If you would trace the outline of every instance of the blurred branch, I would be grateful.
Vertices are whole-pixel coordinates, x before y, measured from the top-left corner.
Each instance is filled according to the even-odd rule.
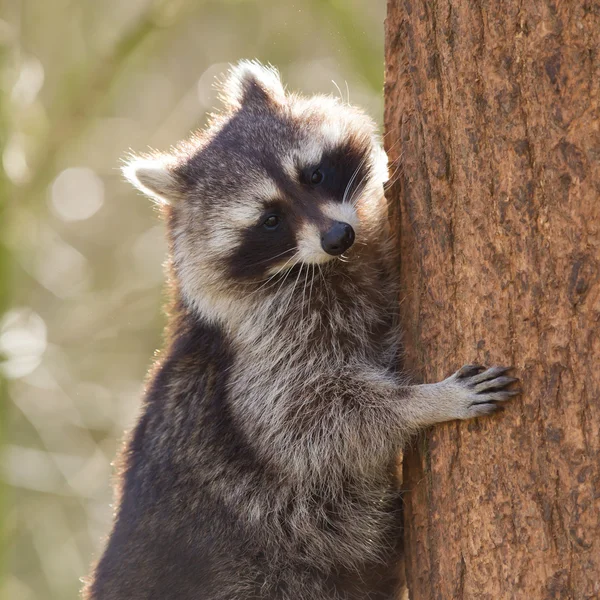
[[[6,233],[8,226],[8,182],[5,176],[0,175],[0,322],[8,307],[10,290],[10,282],[9,255],[7,246],[3,242],[6,238]],[[7,489],[4,480],[0,477],[0,583],[4,578],[5,553],[8,546],[6,539],[6,525],[4,518],[7,513],[6,506],[6,495]],[[5,427],[8,402],[8,393],[6,381],[0,368],[0,455],[2,455],[5,441]],[[6,103],[6,94],[0,94],[0,157],[7,143],[8,133],[8,119]],[[8,46],[0,44],[0,72],[2,72],[8,58],[9,52]],[[0,353],[0,365],[4,357]]]
[[[44,144],[38,150],[32,166],[33,177],[29,183],[15,190],[17,203],[31,201],[49,182],[55,171],[60,152],[63,147],[79,137],[105,100],[121,71],[143,44],[159,30],[164,29],[164,25],[161,20],[168,20],[171,26],[181,15],[186,3],[182,0],[154,0],[133,25],[126,29],[109,53],[98,60],[95,66],[86,66],[86,72],[75,89],[70,88],[69,97],[62,99],[60,103],[66,107],[52,121],[52,125]]]

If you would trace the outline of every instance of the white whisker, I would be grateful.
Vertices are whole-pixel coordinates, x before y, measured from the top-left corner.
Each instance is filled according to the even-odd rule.
[[[275,298],[278,298],[280,292],[287,279],[292,271],[292,267],[288,269],[279,286],[274,294]],[[298,256],[297,252],[292,258],[294,258]]]
[[[344,99],[340,88],[337,83],[333,80],[332,81],[332,82],[337,89],[340,97],[340,100],[342,101],[342,105],[344,103]]]
[[[302,295],[301,320],[305,319],[304,318],[304,313],[305,297],[306,287],[308,283],[309,269],[309,265],[307,264],[306,274],[305,279]],[[310,308],[308,305],[307,312],[307,317],[311,316],[310,315]]]
[[[298,282],[304,266],[304,262],[303,264],[302,262],[299,270],[298,275],[292,287],[290,292],[288,301],[282,314],[285,315],[291,302],[296,286]]]
[[[288,261],[270,277],[266,280],[266,282],[257,289],[250,293],[249,296],[256,293],[262,289],[264,289],[267,284],[274,279],[281,273],[284,271],[289,263],[297,257],[297,253],[296,252],[293,256],[288,259]]]
[[[330,305],[331,301],[330,294],[329,296],[329,291],[326,279],[320,264],[317,264],[324,286],[328,301],[328,305]]]
[[[369,176],[370,174],[368,170],[356,186],[354,191],[352,193],[351,197],[349,201],[352,206],[356,207],[356,203],[358,199],[357,195],[361,187],[364,182]]]
[[[358,166],[354,172],[346,187],[342,198],[342,202],[345,202],[348,193],[356,177],[368,158],[368,155],[365,154]]]
[[[265,259],[249,265],[251,267],[256,266],[260,264],[274,260],[274,259],[289,253],[295,251],[295,247],[292,247],[274,256],[271,256]]]
[[[311,270],[311,277],[309,293],[308,308],[308,315],[310,318],[310,310],[312,298],[312,294],[313,286],[315,275],[315,271],[314,264],[310,264]]]

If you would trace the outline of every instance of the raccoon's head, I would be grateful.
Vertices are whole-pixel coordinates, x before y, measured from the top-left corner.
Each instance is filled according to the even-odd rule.
[[[166,153],[131,158],[123,172],[135,186],[166,207],[173,255],[173,266],[185,299],[210,318],[232,313],[252,294],[266,296],[282,292],[279,285],[265,285],[268,280],[286,285],[285,276],[305,265],[324,265],[330,273],[350,255],[358,244],[365,246],[387,233],[380,231],[385,213],[383,185],[387,178],[387,159],[377,140],[373,121],[362,112],[326,95],[307,98],[285,92],[276,70],[246,60],[233,68],[221,89],[225,110],[204,130]]]

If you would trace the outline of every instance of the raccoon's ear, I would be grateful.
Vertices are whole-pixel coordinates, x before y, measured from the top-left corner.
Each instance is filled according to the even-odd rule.
[[[164,157],[159,156],[149,157],[134,157],[130,158],[122,169],[123,174],[132,185],[150,197],[158,203],[163,204],[175,204],[182,196],[181,186],[168,160]]]
[[[263,65],[257,61],[251,61],[243,60],[232,68],[222,87],[221,99],[228,105],[234,108],[258,106],[267,106],[271,104],[283,104],[285,100],[285,92],[278,71],[271,65]]]

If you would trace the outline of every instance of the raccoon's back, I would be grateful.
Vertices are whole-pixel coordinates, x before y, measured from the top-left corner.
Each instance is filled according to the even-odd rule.
[[[141,416],[123,452],[119,499],[115,523],[106,548],[86,592],[86,597],[95,600],[169,598],[201,600],[231,597],[234,583],[238,588],[244,583],[243,566],[247,561],[249,537],[237,515],[232,513],[222,501],[222,495],[235,488],[235,480],[243,473],[261,474],[263,469],[229,411],[226,385],[232,357],[225,338],[218,328],[189,317],[174,338],[161,364],[157,366],[148,385]]]

